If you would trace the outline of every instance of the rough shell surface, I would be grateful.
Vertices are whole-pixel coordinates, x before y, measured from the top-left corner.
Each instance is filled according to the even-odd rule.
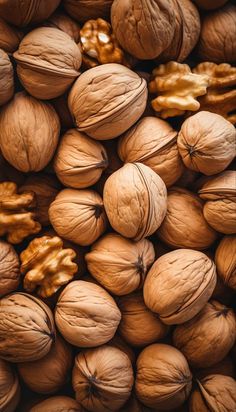
[[[110,14],[110,10],[113,0],[96,0],[96,3],[92,0],[64,0],[63,3],[67,13],[80,22],[83,22],[92,19],[101,17],[102,18],[109,18]]]
[[[4,412],[13,412],[15,411],[20,398],[20,387],[19,383],[18,378],[11,365],[7,362],[0,358],[0,410]]]
[[[17,289],[20,281],[19,260],[18,256],[13,247],[8,243],[0,239],[0,297],[9,293]]]
[[[218,274],[225,284],[236,291],[236,236],[229,236],[231,235],[223,237],[216,250],[215,258],[215,262]]]
[[[55,13],[51,15],[49,19],[45,22],[45,26],[57,28],[57,29],[61,30],[69,35],[75,42],[76,43],[78,43],[80,38],[80,27],[77,22],[67,15],[61,12],[57,11]]]
[[[7,103],[12,97],[14,93],[14,73],[12,64],[6,52],[0,49],[0,106],[1,106]]]

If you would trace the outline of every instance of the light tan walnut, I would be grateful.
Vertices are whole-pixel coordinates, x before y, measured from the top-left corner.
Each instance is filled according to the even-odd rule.
[[[39,238],[35,238],[21,254],[20,256],[21,262],[21,272],[24,276],[24,289],[29,292],[32,292],[36,290],[37,294],[42,297],[48,297],[54,294],[61,286],[66,284],[72,279],[78,269],[77,264],[72,261],[76,256],[75,250],[69,249],[63,249],[63,241],[58,237],[43,236]]]
[[[200,108],[200,104],[196,98],[205,94],[206,94],[209,81],[207,75],[199,75],[192,73],[190,67],[186,64],[182,64],[172,61],[161,65],[154,69],[152,73],[153,77],[149,84],[149,91],[153,94],[158,94],[158,96],[152,100],[152,107],[157,112],[160,117],[165,118],[183,115],[186,110],[196,111]]]
[[[35,203],[34,200],[35,200],[33,192],[24,192],[20,194],[17,193],[17,187],[15,183],[11,182],[4,182],[0,184],[0,236],[6,235],[8,242],[15,244],[19,243],[26,237],[32,234],[36,234],[40,231],[41,227],[40,223],[36,222],[34,219],[34,214],[28,210],[33,207]]]
[[[223,237],[216,250],[215,258],[215,262],[217,270],[218,276],[222,279],[224,283],[236,291],[236,236],[229,235],[224,237]]]

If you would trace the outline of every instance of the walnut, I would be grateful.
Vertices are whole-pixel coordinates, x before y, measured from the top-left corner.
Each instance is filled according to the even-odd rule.
[[[80,352],[75,359],[75,364],[72,377],[72,383],[76,396],[77,401],[85,408],[92,412],[98,412],[117,411],[123,406],[130,396],[134,380],[132,365],[127,355],[119,349],[108,345],[105,345],[100,347]]]
[[[211,296],[216,284],[216,270],[214,262],[207,256],[201,252],[188,249],[179,249],[165,254],[156,260],[147,275],[144,285],[144,301],[148,308],[159,315],[160,319],[167,324],[181,324],[193,318],[204,306]]]
[[[129,358],[133,366],[134,364],[135,366],[136,359],[136,355],[132,347],[128,345],[124,339],[117,333],[116,333],[112,339],[107,344],[115,347],[119,349],[126,354]]]
[[[6,235],[8,242],[15,244],[19,243],[26,237],[32,234],[38,233],[40,231],[41,227],[40,223],[39,223],[34,220],[34,214],[28,210],[34,206],[34,194],[31,192],[24,192],[20,194],[17,193],[17,187],[15,183],[11,182],[5,182],[0,184],[0,236]]]
[[[5,20],[0,17],[0,49],[4,50],[5,52],[10,54],[14,52],[18,47],[21,40],[23,36],[23,32],[22,32],[15,27],[10,26]]]
[[[20,281],[20,268],[19,259],[17,254],[12,246],[6,242],[0,240],[0,297],[1,297],[16,290],[18,288]]]
[[[74,250],[70,249],[63,249],[63,241],[58,237],[43,236],[43,237],[33,239],[26,249],[20,254],[21,264],[21,272],[24,276],[24,289],[29,292],[32,292],[36,290],[37,294],[41,297],[48,297],[54,294],[61,286],[66,284],[73,279],[73,277],[77,271],[78,267],[72,260],[75,259],[76,254]]]
[[[56,12],[52,14],[48,20],[43,24],[48,27],[53,27],[58,29],[61,30],[66,33],[73,39],[75,43],[78,43],[80,38],[80,27],[78,23],[70,17],[64,13],[57,11]]]
[[[223,360],[209,367],[205,367],[200,369],[195,369],[195,376],[199,379],[201,379],[209,375],[215,374],[220,375],[231,376],[233,379],[235,376],[235,366],[233,360],[230,356],[226,356]]]
[[[4,359],[15,363],[33,361],[42,358],[48,353],[55,338],[55,329],[53,315],[49,307],[40,300],[33,296],[25,293],[14,293],[0,299],[0,357]]]
[[[31,408],[28,412],[81,412],[85,412],[81,405],[80,405],[73,399],[69,397],[65,396],[55,396],[41,401]]]
[[[103,18],[109,18],[110,14],[110,10],[113,0],[96,0],[96,2],[93,0],[63,0],[63,4],[68,14],[80,22],[84,22],[90,19]]]
[[[0,49],[0,106],[1,106],[7,103],[12,97],[14,93],[14,76],[13,67],[11,62],[6,52]]]
[[[175,410],[185,402],[191,390],[192,384],[192,376],[186,359],[180,351],[170,345],[162,344],[153,344],[146,347],[140,354],[137,361],[137,372],[135,386],[135,391],[138,398],[145,406],[152,408],[156,411],[163,410],[169,410],[173,408]]]
[[[0,410],[3,412],[14,412],[16,409],[19,402],[20,396],[20,386],[18,378],[12,366],[8,363],[2,359],[0,359]]]
[[[223,6],[228,0],[215,0],[213,3],[212,0],[193,0],[199,8],[206,10],[209,10],[218,8]]]
[[[165,118],[183,115],[186,110],[196,111],[200,108],[200,104],[196,98],[205,94],[206,94],[209,81],[207,75],[199,75],[192,73],[190,67],[186,64],[182,64],[172,61],[165,64],[162,64],[153,70],[152,74],[153,78],[149,84],[149,91],[153,94],[158,94],[158,97],[154,98],[151,103],[154,110],[160,117]]]
[[[223,237],[216,250],[215,258],[215,262],[217,270],[218,275],[223,281],[227,285],[236,291],[236,236],[229,235],[224,237]]]

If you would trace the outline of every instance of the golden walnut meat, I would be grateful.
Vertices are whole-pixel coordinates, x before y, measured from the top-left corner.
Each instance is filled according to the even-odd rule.
[[[154,344],[145,348],[140,354],[137,360],[137,372],[135,384],[135,391],[138,398],[145,406],[152,408],[155,410],[170,410],[178,407],[183,404],[189,395],[192,385],[192,376],[186,359],[182,353],[170,345],[162,344]]]
[[[38,233],[41,229],[41,224],[34,220],[35,216],[30,210],[34,206],[35,202],[35,195],[31,192],[24,192],[20,194],[17,193],[17,187],[15,183],[11,182],[4,182],[0,184],[0,236],[6,236],[9,243],[17,244],[21,242],[26,237],[30,235]]]
[[[101,345],[108,342],[114,336],[119,324],[121,317],[120,311],[112,297],[101,287],[94,283],[83,281],[75,281],[68,284],[61,294],[56,305],[55,318],[58,329],[66,340],[72,344],[79,347],[93,347]]]
[[[168,187],[174,184],[182,174],[183,170],[183,164],[177,148],[177,133],[166,121],[153,117],[144,117],[130,129],[126,133],[119,141],[118,152],[120,157],[125,163],[130,162],[139,162],[148,166],[160,176],[166,185]]]
[[[14,52],[17,49],[20,42],[23,36],[22,32],[16,28],[9,25],[5,20],[0,17],[0,49],[4,50],[5,52],[10,54]]]
[[[80,38],[80,27],[77,22],[70,17],[64,13],[57,11],[55,13],[51,15],[49,19],[43,24],[48,27],[53,27],[58,29],[66,33],[73,39],[75,43],[78,43]]]
[[[149,167],[141,163],[128,163],[119,169],[110,176],[105,183],[103,195],[104,205],[109,221],[114,230],[126,237],[137,241],[154,233],[161,224],[165,216],[167,207],[167,196],[166,187],[162,179]]]
[[[0,148],[3,155],[9,163],[17,169],[25,173],[29,172],[42,170],[49,162],[52,158],[57,145],[60,129],[60,122],[55,110],[50,104],[39,101],[23,92],[15,93],[14,98],[1,110],[0,117]]]
[[[117,411],[123,406],[130,396],[134,380],[132,365],[127,355],[120,350],[111,346],[105,345],[101,347],[80,352],[76,357],[72,378],[72,383],[76,396],[77,401],[85,408],[92,412],[98,412]]]
[[[216,270],[214,262],[206,255],[198,251],[187,249],[180,249],[167,253],[157,259],[149,271],[144,284],[144,301],[148,308],[159,315],[161,321],[167,324],[181,324],[193,318],[204,306],[211,296],[216,284]]]
[[[108,159],[106,149],[99,142],[95,141],[83,133],[82,133],[75,129],[70,129],[62,136],[54,161],[54,168],[58,178],[66,186],[79,189],[86,188],[96,183],[100,178],[103,171],[108,165]]]
[[[17,63],[17,73],[20,80],[26,90],[33,96],[40,99],[51,99],[60,96],[68,89],[79,74],[79,70],[81,63],[81,54],[79,48],[71,37],[63,31],[56,28],[48,27],[40,27],[27,34],[20,43],[18,50],[14,53],[14,57]]]
[[[38,403],[29,410],[29,412],[85,412],[81,405],[80,405],[73,399],[66,396],[54,396],[42,401]]]
[[[233,310],[216,301],[213,300],[208,302],[200,312],[192,319],[182,325],[177,326],[173,335],[173,343],[185,356],[191,366],[197,368],[203,368],[211,366],[224,359],[233,346],[236,338],[236,318]]]
[[[217,233],[208,224],[204,217],[203,212],[204,202],[195,194],[186,189],[174,187],[169,190],[167,200],[167,212],[163,222],[157,232],[158,236],[161,240],[172,248],[189,248],[199,250],[203,250],[209,248],[217,238]]]
[[[12,97],[14,93],[14,76],[13,67],[11,62],[6,52],[0,49],[0,106],[1,106],[7,103]]]
[[[39,296],[44,298],[55,294],[60,287],[66,284],[73,279],[74,276],[78,269],[77,264],[73,262],[76,256],[74,249],[63,249],[63,240],[56,236],[52,237],[48,236],[42,236],[44,237],[36,238],[31,241],[26,249],[20,254],[21,264],[21,274],[24,275],[24,289],[28,292],[36,292]]]
[[[16,290],[18,288],[20,281],[20,274],[19,259],[17,254],[12,246],[8,243],[0,239],[0,297],[1,297]]]
[[[55,338],[55,329],[53,315],[49,307],[40,300],[31,295],[24,293],[14,293],[0,299],[0,357],[13,363],[26,362],[37,360],[47,355]]]
[[[11,365],[2,359],[0,359],[0,410],[3,412],[14,412],[19,402],[20,396],[20,387],[19,383],[18,378]]]
[[[223,237],[216,250],[215,258],[215,262],[218,275],[223,281],[226,285],[235,290],[236,290],[236,236],[229,235]]]
[[[115,233],[109,233],[93,244],[89,253],[87,253],[85,257],[88,269],[94,278],[105,288],[114,294],[120,296],[128,294],[137,289],[142,287],[148,270],[155,259],[155,252],[152,244],[148,239],[143,239],[136,242],[125,238]]]
[[[63,4],[68,14],[80,22],[84,22],[90,19],[99,18],[97,17],[105,18],[109,18],[110,14],[110,10],[113,0],[96,0],[94,3],[94,0],[63,0]]]
[[[146,81],[137,74],[126,67],[115,63],[111,63],[98,66],[84,72],[77,80],[70,91],[68,100],[69,108],[74,118],[79,131],[84,132],[94,139],[101,140],[106,140],[114,138],[118,136],[127,130],[138,120],[145,110],[147,99],[147,88]]]
[[[234,158],[236,153],[236,130],[234,126],[220,115],[201,110],[200,112],[186,119],[182,125],[177,141],[179,151],[185,165],[188,168],[195,171],[200,172],[208,176],[221,172],[226,169]]]
[[[64,189],[59,193],[54,201],[50,206],[49,211],[49,217],[53,227],[59,236],[82,246],[88,246],[95,242],[106,230],[107,222],[102,199],[99,194],[92,190],[84,190]]]

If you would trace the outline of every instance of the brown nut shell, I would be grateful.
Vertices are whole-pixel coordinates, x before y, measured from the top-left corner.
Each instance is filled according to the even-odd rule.
[[[29,412],[85,412],[81,405],[80,405],[73,399],[66,396],[56,396],[49,398],[38,403],[29,410]]]
[[[14,93],[14,73],[12,64],[6,52],[0,49],[0,106],[1,106],[7,103],[12,97]]]
[[[80,27],[77,22],[70,17],[64,13],[57,11],[56,12],[52,14],[48,20],[46,21],[44,25],[48,27],[53,27],[58,29],[64,32],[70,36],[74,41],[76,43],[78,43],[80,38]]]
[[[96,0],[96,3],[92,0],[63,0],[63,4],[68,14],[80,22],[84,22],[90,19],[100,18],[109,18],[110,14],[110,10],[113,0]]]
[[[0,359],[0,410],[3,412],[15,412],[20,398],[20,387],[19,383],[18,378],[11,365],[2,359]]]
[[[212,294],[216,284],[216,270],[214,262],[204,254],[198,251],[187,249],[179,249],[174,251],[167,253],[156,260],[147,275],[144,285],[144,301],[148,308],[159,315],[160,319],[167,324],[181,324],[191,319],[202,309],[209,299]]]
[[[233,378],[235,377],[235,365],[232,358],[230,356],[226,356],[223,360],[217,363],[212,366],[195,370],[195,374],[199,380],[209,375],[213,375],[217,374],[222,375],[229,376]]]
[[[75,365],[73,371],[72,382],[76,395],[76,399],[87,409],[92,412],[99,412],[116,411],[123,406],[130,396],[134,380],[132,365],[127,355],[120,350],[111,346],[105,345],[101,347],[80,352],[75,359]]]
[[[218,275],[223,281],[226,285],[235,290],[236,290],[236,237],[231,235],[223,237],[216,250],[215,258],[215,262]]]
[[[14,52],[17,49],[20,42],[23,36],[22,32],[16,28],[9,25],[5,20],[0,17],[0,49],[4,50],[5,52],[10,54]]]
[[[0,239],[0,297],[17,290],[20,282],[19,259],[17,254],[12,246],[8,243]]]
[[[75,346],[84,347],[94,347],[108,342],[115,334],[121,318],[120,312],[113,298],[101,287],[93,283],[82,281],[75,281],[68,284],[59,297],[56,308],[55,314],[55,318],[58,329],[66,340]]]
[[[217,0],[213,2],[211,1],[213,0],[193,0],[196,5],[200,8],[206,10],[211,10],[216,9],[223,6],[227,1],[228,0]]]
[[[191,391],[192,383],[192,376],[187,362],[183,354],[172,346],[164,344],[154,344],[145,348],[138,357],[137,364],[137,372],[135,386],[135,391],[138,398],[143,404],[155,410],[170,410],[174,408],[178,408],[186,399]]]

